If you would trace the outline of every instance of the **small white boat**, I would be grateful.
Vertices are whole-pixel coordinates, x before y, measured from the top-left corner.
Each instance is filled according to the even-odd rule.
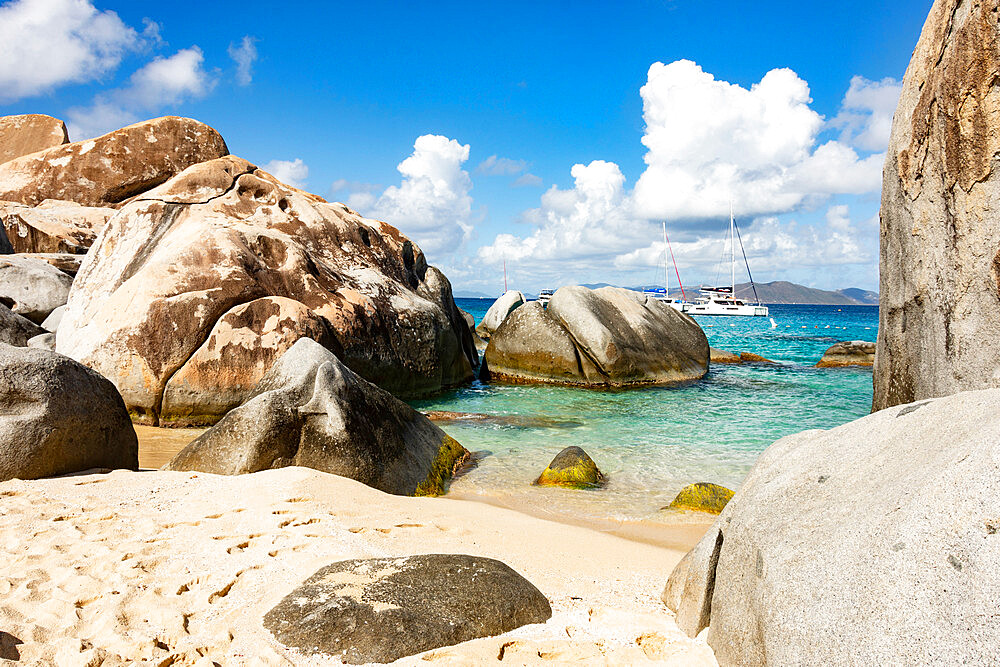
[[[543,306],[547,306],[547,304],[554,294],[554,290],[548,289],[542,289],[539,294],[538,300]]]
[[[662,226],[664,246],[664,268],[665,288],[648,288],[643,290],[644,295],[661,301],[672,308],[680,312],[688,312],[693,304],[683,299],[676,299],[669,297],[669,269],[668,252],[670,253],[669,257],[672,257],[672,250],[669,250],[670,246],[666,232],[665,223],[663,221]],[[675,273],[677,271],[676,262],[674,262]],[[683,296],[683,286],[681,283],[681,290]],[[678,283],[680,281],[678,271]]]
[[[758,301],[753,303],[735,298],[735,273],[736,259],[735,254],[736,230],[735,221],[731,206],[730,225],[731,267],[731,285],[727,286],[708,288],[704,287],[700,289],[704,296],[697,298],[687,312],[692,315],[754,316],[768,317],[769,313],[768,307]],[[754,285],[747,261],[747,270],[752,288]]]

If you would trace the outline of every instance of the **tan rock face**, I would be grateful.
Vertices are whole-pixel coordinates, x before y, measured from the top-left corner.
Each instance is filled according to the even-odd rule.
[[[1000,32],[996,18],[1000,4],[995,0],[967,3],[956,0],[935,1],[904,79],[903,92],[895,116],[884,172],[881,218],[880,327],[874,374],[873,410],[970,389],[1000,386],[1000,225],[996,225],[996,209],[1000,201],[1000,177],[993,164],[1000,145]]]
[[[47,199],[72,201],[87,206],[117,205],[134,196],[161,184],[191,165],[227,155],[228,150],[222,137],[212,128],[195,120],[176,117],[162,117],[122,128],[97,138],[63,145],[14,159],[0,165],[0,199],[35,206]]]
[[[22,156],[64,144],[69,141],[65,125],[61,120],[46,115],[36,114],[19,115],[0,117],[0,164]]]
[[[838,342],[826,350],[823,356],[816,366],[821,368],[828,367],[873,366],[875,358],[876,344],[864,341]]]
[[[98,370],[117,385],[134,416],[149,422],[210,423],[243,401],[271,363],[302,336],[313,338],[335,352],[357,374],[392,392],[405,395],[424,393],[469,380],[474,352],[470,332],[454,304],[447,279],[427,263],[420,250],[390,225],[362,218],[346,207],[286,186],[245,160],[231,156],[192,166],[170,181],[125,205],[110,221],[79,272],[57,337],[57,349]]]
[[[0,220],[14,253],[62,253],[85,254],[109,218],[115,213],[114,209],[103,207],[88,207],[72,202],[46,200],[35,208],[13,202],[0,202]]]

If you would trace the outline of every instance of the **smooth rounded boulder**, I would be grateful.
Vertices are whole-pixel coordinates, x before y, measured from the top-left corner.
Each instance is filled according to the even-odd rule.
[[[815,366],[819,368],[830,368],[856,366],[873,366],[875,361],[876,344],[872,342],[861,341],[838,342],[825,351],[820,361]]]
[[[668,384],[700,379],[708,372],[709,346],[703,331],[693,319],[676,311],[661,301],[631,290],[607,287],[594,290],[582,287],[565,287],[556,291],[546,307],[534,301],[513,311],[494,333],[484,355],[483,378],[495,382],[522,383],[540,382],[597,388]]]
[[[69,138],[64,122],[53,117],[41,114],[26,114],[0,117],[0,164],[19,157],[68,143]]]
[[[421,250],[391,225],[363,218],[344,206],[287,186],[246,160],[231,156],[196,165],[120,209],[109,221],[78,275],[57,335],[57,350],[99,370],[116,384],[137,421],[158,424],[211,424],[245,399],[273,362],[302,337],[312,338],[335,352],[350,369],[390,392],[405,396],[426,394],[470,380],[477,357],[471,335],[452,298],[450,282],[436,268],[428,266]]]
[[[525,304],[525,297],[520,291],[509,290],[491,304],[480,323],[476,328],[476,333],[485,340],[489,339],[494,331],[498,328],[511,312]]]
[[[263,623],[279,642],[309,655],[333,656],[349,664],[388,663],[410,655],[479,638],[502,634],[527,624],[544,623],[553,615],[548,601],[537,588],[503,562],[478,556],[442,554],[342,561],[323,567],[292,591],[264,616]]]
[[[443,495],[454,472],[467,460],[469,453],[422,414],[349,370],[334,354],[308,337],[298,340],[263,377],[248,400],[183,449],[164,468],[234,475],[294,465],[303,466],[350,478],[386,492],[399,495]]]
[[[59,270],[43,259],[20,255],[0,255],[0,302],[9,307],[13,312],[26,318],[37,324],[41,324],[53,310],[66,303],[73,280],[71,276]]]
[[[700,482],[686,485],[665,509],[699,511],[719,515],[734,495],[733,491],[723,486],[707,482]]]
[[[88,207],[72,202],[46,200],[37,206],[31,207],[13,202],[0,202],[0,222],[14,253],[58,253],[85,254],[115,210],[107,207]]]
[[[192,119],[168,116],[133,124],[93,139],[66,144],[13,159],[0,165],[0,199],[35,206],[47,199],[70,201],[87,206],[114,206],[163,183],[190,166],[227,155],[228,149],[222,137],[208,125]]]
[[[5,305],[0,302],[0,342],[19,347],[25,347],[30,339],[45,334],[46,329],[23,317],[13,312]]]
[[[45,350],[15,347],[0,343],[0,482],[15,478],[33,479],[71,473],[94,468],[122,468],[134,470],[138,469],[138,448],[137,439],[123,402],[112,384],[92,370],[64,356]]]
[[[994,212],[1000,207],[1000,133],[997,129],[1000,103],[1000,26],[996,20],[1000,7],[998,0],[969,3],[958,0],[936,0],[931,9],[903,79],[902,91],[893,121],[883,173],[880,245],[880,298],[877,359],[874,370],[873,410],[968,390],[1000,386],[1000,229]]]
[[[704,538],[671,575],[663,598],[677,614],[678,625],[692,637],[708,626],[707,640],[721,665],[840,664],[846,655],[858,664],[990,663],[995,661],[1000,618],[995,612],[1000,593],[1000,519],[997,502],[1000,454],[1000,390],[982,390],[887,409],[828,431],[808,431],[781,439],[766,450]]]
[[[570,446],[560,451],[535,481],[534,485],[545,486],[555,486],[567,488],[584,489],[600,487],[606,483],[606,477],[587,453],[581,448],[577,446]]]

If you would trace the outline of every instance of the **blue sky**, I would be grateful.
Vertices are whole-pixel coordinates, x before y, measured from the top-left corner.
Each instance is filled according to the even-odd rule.
[[[67,120],[74,140],[166,113],[196,117],[221,131],[232,152],[268,168],[284,179],[395,224],[416,240],[459,289],[495,293],[501,286],[504,260],[513,285],[529,291],[576,282],[651,283],[662,276],[659,225],[665,219],[685,283],[715,282],[731,197],[758,281],[786,279],[824,288],[877,287],[878,174],[897,89],[931,2],[822,3],[669,1],[546,3],[264,3],[127,3],[73,0],[17,0],[0,4],[0,113],[48,113]]]

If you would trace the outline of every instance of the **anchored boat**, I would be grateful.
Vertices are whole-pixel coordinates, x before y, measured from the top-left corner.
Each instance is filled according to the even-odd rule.
[[[730,225],[731,269],[731,286],[713,287],[709,288],[703,287],[700,290],[704,296],[697,298],[686,312],[692,315],[758,316],[769,316],[768,307],[760,303],[738,229],[736,225],[731,206]],[[750,302],[735,298],[735,269],[736,265],[735,244],[737,239],[739,240],[747,271],[754,294],[756,302]]]

